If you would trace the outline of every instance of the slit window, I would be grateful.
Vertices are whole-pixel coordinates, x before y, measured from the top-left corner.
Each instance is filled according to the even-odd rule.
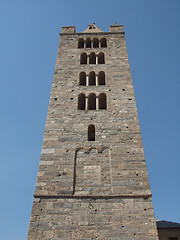
[[[91,125],[88,126],[88,141],[95,141],[95,126],[91,124]]]

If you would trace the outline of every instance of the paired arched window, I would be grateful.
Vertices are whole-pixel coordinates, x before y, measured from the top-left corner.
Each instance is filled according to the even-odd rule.
[[[79,93],[78,100],[78,110],[85,110],[85,101],[86,97],[85,99],[85,94],[81,93],[80,95]]]
[[[106,48],[107,46],[107,40],[106,38],[102,38],[99,40],[98,38],[94,38],[92,41],[90,38],[88,38],[85,40],[82,38],[78,40],[78,48],[85,48],[83,47],[89,48],[94,47],[92,48],[97,48],[101,47],[102,48]]]
[[[101,52],[97,55],[93,52],[92,51],[88,57],[86,53],[81,53],[80,62],[80,64],[87,64],[87,60],[89,57],[89,64],[98,64],[96,63],[101,64],[105,64],[105,57],[103,52]]]
[[[104,93],[99,94],[98,98],[94,93],[90,93],[87,98],[85,95],[86,94],[81,93],[80,95],[79,93],[78,100],[78,110],[98,110],[98,109],[102,110],[103,109],[107,109],[107,103],[106,94]],[[96,102],[97,100],[97,104],[96,106]]]
[[[97,74],[96,75],[94,71],[91,71],[87,76],[85,72],[81,72],[79,75],[79,85],[82,86],[89,86],[93,85],[91,86],[105,85],[105,73],[102,71],[101,71]]]
[[[86,53],[82,53],[81,56],[80,63],[83,64],[87,64],[87,54]]]
[[[88,126],[88,141],[95,141],[95,126],[91,124]]]

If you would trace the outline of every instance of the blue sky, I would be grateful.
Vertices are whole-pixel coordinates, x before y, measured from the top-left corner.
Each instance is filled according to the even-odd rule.
[[[54,70],[61,26],[75,25],[77,32],[82,32],[90,23],[94,22],[104,31],[109,31],[109,26],[115,22],[123,24],[126,35],[126,40],[140,123],[151,189],[153,196],[153,203],[156,219],[180,222],[180,143],[179,139],[180,133],[180,59],[180,1],[154,0],[149,1],[139,0],[97,0],[85,1],[79,0],[75,1],[53,0],[15,0],[0,0],[0,99],[0,160],[1,164],[0,185],[0,239],[9,240],[26,240],[40,156]]]

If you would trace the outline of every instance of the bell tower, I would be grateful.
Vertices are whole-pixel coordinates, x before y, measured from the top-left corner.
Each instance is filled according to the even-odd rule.
[[[47,118],[35,192],[28,235],[28,240],[66,240],[70,239],[85,240],[95,239],[104,240],[130,239],[147,240],[158,240],[150,189],[136,105],[128,58],[123,26],[115,24],[109,27],[109,32],[104,32],[93,23],[82,33],[75,33],[75,26],[63,27],[61,33]]]

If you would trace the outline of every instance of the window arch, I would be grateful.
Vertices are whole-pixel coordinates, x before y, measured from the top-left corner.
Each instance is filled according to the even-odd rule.
[[[92,93],[88,95],[88,110],[96,110],[96,95],[93,93]]]
[[[85,94],[82,93],[78,95],[78,110],[85,110]]]
[[[96,85],[96,79],[95,72],[93,71],[89,73],[89,85]]]
[[[99,109],[107,109],[106,96],[106,94],[105,93],[101,93],[100,95],[99,93]]]
[[[98,85],[105,85],[105,73],[102,71],[100,71],[98,77]]]
[[[87,54],[86,53],[82,53],[81,56],[80,63],[83,64],[87,64]]]
[[[104,64],[105,62],[105,60],[104,53],[102,52],[98,54],[98,64]]]
[[[79,75],[79,85],[85,86],[86,84],[86,73],[85,72],[81,72]]]
[[[95,141],[95,126],[91,124],[91,125],[88,126],[88,141]]]
[[[101,48],[106,48],[107,46],[107,42],[106,38],[102,38],[100,41],[101,45]]]
[[[92,39],[88,38],[86,40],[86,48],[91,48],[91,40]]]
[[[83,40],[82,38],[78,40],[78,48],[84,48],[84,38]]]
[[[96,64],[96,56],[94,52],[91,52],[89,58],[89,64]]]
[[[98,38],[94,38],[93,41],[93,48],[99,48],[99,43]]]

